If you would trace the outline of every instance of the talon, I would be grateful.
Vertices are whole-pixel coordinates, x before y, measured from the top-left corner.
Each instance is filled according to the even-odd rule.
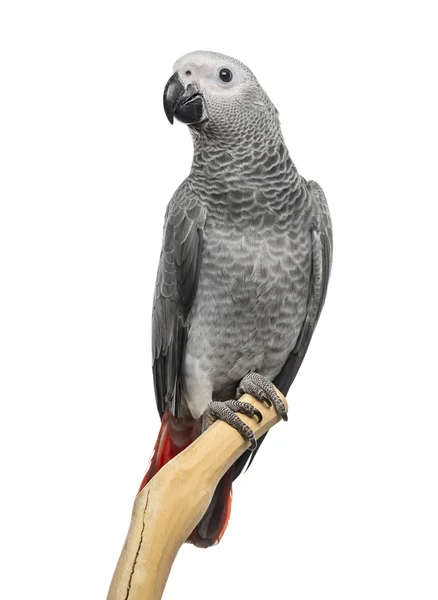
[[[252,453],[257,447],[257,442],[252,429],[241,420],[236,413],[240,413],[257,418],[258,423],[262,422],[263,417],[262,413],[251,404],[245,402],[241,402],[237,400],[230,400],[224,402],[214,401],[210,402],[202,417],[202,431],[205,431],[215,420],[219,419],[227,423],[239,432],[242,436],[250,445],[249,449]]]
[[[260,401],[265,403],[270,408],[274,406],[276,411],[284,421],[288,420],[286,409],[273,384],[263,376],[257,373],[251,372],[242,379],[237,389],[238,394],[247,393],[255,397]]]
[[[262,413],[257,409],[254,409],[254,414],[257,418],[258,419],[258,423],[260,423],[263,419]]]

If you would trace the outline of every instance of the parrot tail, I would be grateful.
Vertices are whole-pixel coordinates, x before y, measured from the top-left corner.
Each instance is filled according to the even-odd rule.
[[[232,485],[234,469],[233,465],[221,479],[215,491],[206,513],[186,541],[202,548],[206,548],[218,543],[222,537],[226,529],[230,515],[232,499]],[[137,496],[155,474],[168,462],[187,447],[199,434],[195,422],[191,425],[184,424],[173,416],[167,409],[162,418],[162,422],[149,467],[142,481]]]
[[[142,481],[137,494],[138,495],[155,474],[168,462],[187,447],[197,436],[194,430],[194,426],[188,426],[175,419],[168,409],[163,414],[160,430],[155,445],[149,467]]]
[[[205,548],[218,544],[224,534],[227,527],[231,511],[232,497],[232,488],[234,465],[227,472],[220,481],[215,491],[209,506],[206,512],[199,523],[186,541],[200,548]]]

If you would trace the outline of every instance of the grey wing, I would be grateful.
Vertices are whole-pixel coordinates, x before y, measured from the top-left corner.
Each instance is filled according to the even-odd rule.
[[[309,181],[307,185],[313,199],[316,217],[316,226],[311,229],[312,258],[311,267],[311,278],[305,319],[297,342],[281,371],[273,382],[282,393],[286,395],[300,367],[306,353],[325,301],[332,262],[332,251],[333,243],[331,222],[327,202],[322,188],[315,181]]]
[[[176,192],[168,207],[164,227],[163,243],[157,276],[152,319],[153,375],[157,407],[161,417],[168,406],[174,415],[178,417],[181,401],[181,373],[183,365],[187,333],[188,319],[196,293],[205,219],[205,210],[184,182]]]
[[[321,312],[326,296],[332,261],[332,227],[327,203],[322,189],[316,182],[310,181],[307,184],[309,191],[312,195],[316,218],[316,227],[311,228],[312,244],[311,278],[305,318],[298,340],[280,372],[273,380],[274,385],[285,395],[286,395],[299,369],[307,350]],[[240,475],[248,461],[248,469],[255,456],[267,434],[267,433],[259,438],[257,447],[255,452],[246,452],[235,462],[234,479]]]

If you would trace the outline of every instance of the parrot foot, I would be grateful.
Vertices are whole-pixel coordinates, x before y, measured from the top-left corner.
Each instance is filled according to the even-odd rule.
[[[265,403],[270,407],[274,404],[275,409],[284,421],[288,420],[286,407],[278,395],[272,383],[263,376],[255,372],[251,372],[242,379],[236,392],[236,398],[238,399],[245,393],[252,395],[260,401]]]
[[[226,422],[240,433],[244,439],[250,443],[249,451],[254,451],[257,446],[257,442],[253,432],[250,427],[241,420],[236,413],[239,412],[246,415],[257,418],[259,423],[262,421],[262,413],[252,405],[248,403],[237,400],[230,400],[224,402],[214,401],[210,402],[207,407],[202,416],[202,431],[204,432],[212,423],[218,419]]]

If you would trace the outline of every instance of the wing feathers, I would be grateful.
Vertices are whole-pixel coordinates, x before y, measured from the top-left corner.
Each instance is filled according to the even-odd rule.
[[[325,196],[317,182],[309,181],[308,188],[314,200],[317,226],[310,233],[312,240],[312,262],[311,277],[306,315],[300,335],[295,346],[278,376],[274,380],[274,384],[286,395],[300,367],[306,353],[321,312],[325,300],[330,273],[332,258],[332,234],[331,223]]]
[[[181,373],[184,357],[187,333],[187,322],[196,294],[199,269],[199,261],[202,248],[203,229],[205,221],[205,210],[188,188],[187,184],[183,184],[177,191],[168,207],[164,229],[162,254],[160,258],[154,302],[152,330],[153,355],[154,359],[153,370],[157,406],[161,417],[168,405],[171,409],[174,415],[178,416],[181,397]]]

